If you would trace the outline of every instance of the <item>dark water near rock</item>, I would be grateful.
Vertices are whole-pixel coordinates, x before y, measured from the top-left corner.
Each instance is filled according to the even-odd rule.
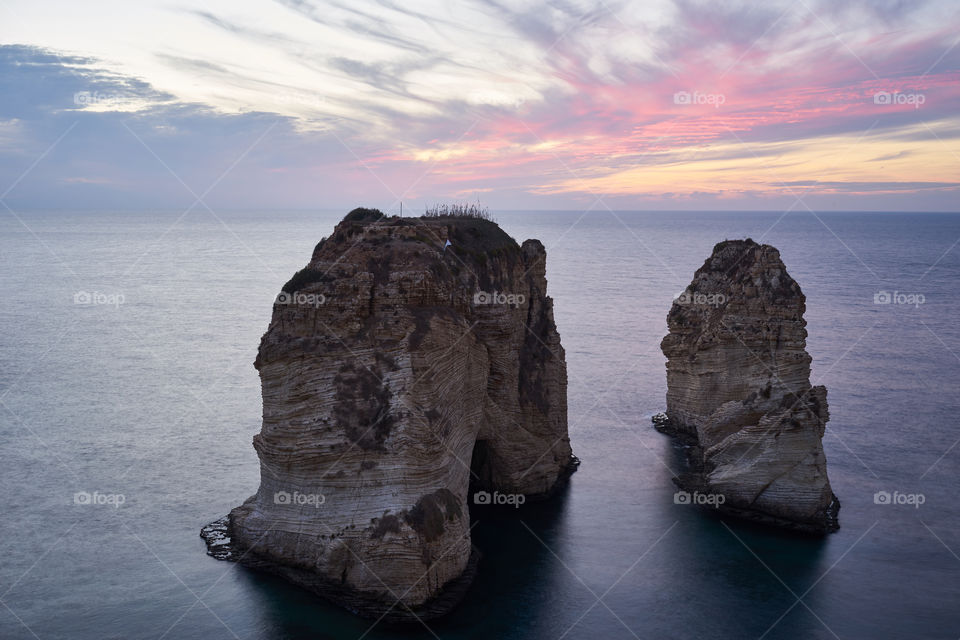
[[[582,464],[565,493],[550,503],[476,511],[475,541],[485,554],[475,586],[453,616],[398,633],[352,617],[279,580],[207,557],[198,530],[253,493],[259,478],[251,437],[259,428],[259,384],[252,362],[276,292],[342,214],[218,213],[225,223],[198,209],[188,214],[38,213],[0,218],[0,434],[0,545],[0,638],[25,638],[484,638],[957,638],[960,634],[960,423],[960,283],[960,216],[887,214],[631,213],[499,213],[496,219],[516,238],[538,237],[548,247],[548,275],[569,368],[570,433]],[[718,240],[749,236],[775,245],[807,296],[814,384],[827,384],[832,418],[824,441],[832,484],[843,505],[840,531],[822,541],[727,521],[673,502],[672,475],[682,467],[682,451],[651,428],[650,416],[664,408],[664,360],[659,350],[667,309]],[[873,304],[878,291],[924,295],[924,304]],[[923,505],[875,504],[877,491],[923,496]],[[89,292],[96,304],[73,304],[76,292]],[[82,491],[96,504],[75,504]]]

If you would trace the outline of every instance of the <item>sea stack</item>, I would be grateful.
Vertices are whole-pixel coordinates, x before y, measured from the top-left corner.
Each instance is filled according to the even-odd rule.
[[[797,283],[789,276],[776,248],[747,239],[721,242],[673,304],[667,318],[669,332],[660,345],[667,359],[667,412],[657,426],[690,442],[691,470],[676,481],[689,494],[708,494],[705,503],[734,515],[812,533],[836,531],[839,506],[828,479],[822,439],[829,418],[826,387],[810,385],[811,358],[806,351],[805,297]]]
[[[475,490],[523,497],[523,502],[551,495],[576,466],[567,432],[566,366],[545,277],[545,249],[537,239],[520,245],[490,220],[477,217],[390,218],[375,210],[358,209],[345,216],[331,236],[317,244],[309,264],[282,287],[255,362],[262,383],[263,424],[253,443],[260,460],[261,480],[258,492],[230,513],[222,532],[230,542],[218,547],[213,528],[205,531],[212,554],[274,572],[362,615],[398,622],[434,617],[450,610],[469,584],[477,557],[471,544],[469,504]]]

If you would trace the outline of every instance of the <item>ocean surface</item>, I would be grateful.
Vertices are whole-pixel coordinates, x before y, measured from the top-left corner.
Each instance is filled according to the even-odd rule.
[[[374,626],[273,577],[208,557],[198,531],[252,494],[260,481],[251,438],[260,428],[260,389],[252,363],[276,293],[344,213],[192,211],[0,214],[0,635],[4,639],[334,639],[428,638],[461,639],[770,638],[957,638],[960,634],[960,248],[960,215],[837,213],[492,212],[515,239],[538,238],[547,246],[549,291],[569,365],[569,436],[582,465],[565,491],[551,502],[475,512],[474,540],[484,553],[477,580],[461,606],[447,617],[403,630]],[[842,505],[840,532],[820,540],[745,524],[674,502],[671,477],[683,468],[683,450],[651,427],[650,415],[665,409],[665,367],[659,347],[668,308],[718,240],[748,237],[774,245],[805,294],[814,383],[828,386],[831,418],[824,441],[830,478]],[[889,292],[891,304],[875,304],[879,292]]]

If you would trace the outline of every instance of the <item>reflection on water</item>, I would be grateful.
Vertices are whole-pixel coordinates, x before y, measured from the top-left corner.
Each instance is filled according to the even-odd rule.
[[[356,638],[366,633],[367,638],[405,638],[432,637],[431,631],[443,637],[470,637],[472,630],[483,628],[488,637],[499,637],[521,627],[539,626],[542,620],[553,618],[549,599],[536,597],[538,593],[559,594],[568,587],[568,575],[557,560],[558,555],[567,551],[564,547],[566,509],[569,493],[568,485],[549,500],[525,505],[519,509],[508,507],[471,507],[471,516],[473,541],[483,554],[476,579],[465,599],[449,617],[420,624],[397,626],[377,624],[375,620],[362,620],[274,576],[234,565],[242,591],[256,618],[255,627],[261,630],[263,638]]]

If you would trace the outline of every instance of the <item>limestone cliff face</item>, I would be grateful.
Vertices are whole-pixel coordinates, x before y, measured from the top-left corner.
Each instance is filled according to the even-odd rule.
[[[692,452],[693,472],[679,480],[685,489],[723,495],[722,509],[732,513],[808,531],[835,530],[838,503],[830,488],[821,440],[829,417],[825,386],[812,387],[809,382],[811,358],[806,351],[805,297],[799,286],[788,274],[776,248],[749,240],[721,242],[694,276],[693,281],[675,301],[667,317],[669,332],[660,345],[667,359],[667,414],[669,428],[697,443]]]
[[[261,463],[261,483],[257,493],[229,514],[229,532],[236,553],[246,563],[270,569],[359,612],[393,620],[444,613],[453,600],[437,597],[469,579],[471,545],[468,501],[470,488],[536,497],[548,495],[572,469],[575,462],[567,435],[566,368],[545,279],[545,250],[537,239],[519,245],[493,222],[474,218],[387,218],[372,210],[355,210],[316,248],[308,265],[283,286],[255,363],[262,381],[263,426],[253,442]]]

